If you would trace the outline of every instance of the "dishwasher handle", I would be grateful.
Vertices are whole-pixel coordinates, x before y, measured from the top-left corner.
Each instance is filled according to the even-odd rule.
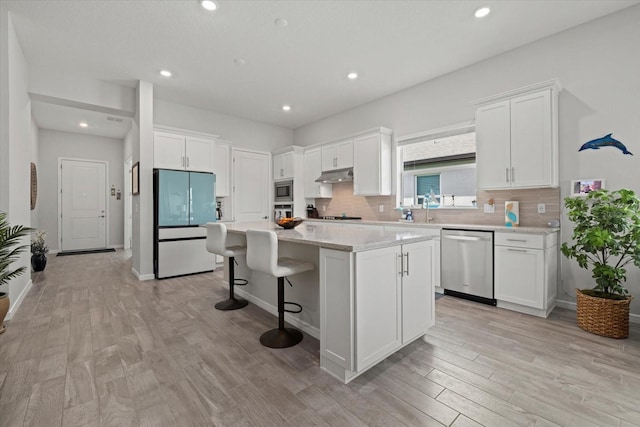
[[[491,239],[488,237],[469,236],[455,235],[443,235],[442,238],[451,240],[470,241],[486,241]]]

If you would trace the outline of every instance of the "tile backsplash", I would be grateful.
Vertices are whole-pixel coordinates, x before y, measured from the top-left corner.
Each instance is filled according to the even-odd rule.
[[[560,218],[561,201],[559,188],[542,188],[540,189],[524,189],[481,191],[477,193],[478,208],[430,209],[429,214],[434,223],[490,225],[504,225],[504,214],[505,200],[519,201],[520,215],[520,226],[527,227],[545,227],[549,221]],[[396,210],[396,196],[374,196],[366,197],[353,195],[353,182],[333,184],[333,197],[329,199],[315,199],[315,204],[318,209],[320,216],[338,216],[343,213],[349,216],[359,216],[366,220],[397,221],[401,216],[400,210]],[[420,209],[412,209],[413,216],[415,222],[426,222],[426,210]],[[493,198],[495,213],[484,213],[483,206]],[[540,203],[545,203],[546,213],[539,214],[536,207]],[[383,205],[383,212],[379,212],[379,207]]]

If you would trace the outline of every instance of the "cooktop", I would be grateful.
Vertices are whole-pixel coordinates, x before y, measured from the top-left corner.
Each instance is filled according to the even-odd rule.
[[[363,219],[361,217],[341,216],[322,216],[318,219],[333,220],[359,220]]]

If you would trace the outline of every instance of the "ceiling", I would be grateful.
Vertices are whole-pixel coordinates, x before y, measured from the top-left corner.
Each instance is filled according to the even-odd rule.
[[[293,129],[363,104],[635,4],[639,0],[475,1],[331,1],[242,1],[218,0],[219,10],[206,12],[196,0],[160,1],[65,1],[25,1],[3,0],[3,6],[11,11],[15,30],[30,67],[59,71],[132,87],[141,79],[153,83],[155,98]],[[67,119],[77,129],[79,109],[34,102],[34,117],[39,127],[57,126]],[[490,15],[482,19],[474,18],[474,11],[485,4],[491,7]],[[171,69],[174,77],[164,78],[158,74],[161,69]],[[352,82],[345,75],[356,70],[360,77]],[[291,112],[282,111],[282,104],[291,105]],[[101,121],[106,121],[106,114],[100,114]]]

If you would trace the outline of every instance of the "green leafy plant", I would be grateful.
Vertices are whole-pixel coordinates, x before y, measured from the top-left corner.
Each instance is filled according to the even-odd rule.
[[[44,231],[36,231],[35,235],[33,238],[31,245],[31,253],[38,255],[45,255],[49,250],[47,245],[45,239],[47,233]]]
[[[640,200],[632,190],[621,189],[616,191],[600,190],[591,192],[585,197],[565,198],[565,205],[568,210],[568,217],[575,225],[572,237],[573,242],[561,244],[561,252],[569,259],[575,259],[580,267],[591,271],[597,285],[592,289],[585,289],[581,291],[591,296],[612,299],[625,299],[629,291],[622,285],[626,280],[626,266],[632,263],[640,268]]]
[[[10,266],[29,245],[20,245],[20,239],[30,233],[33,229],[22,226],[10,226],[6,218],[6,213],[0,211],[0,286],[1,286],[23,273],[27,267],[23,266],[19,267],[11,271]]]

